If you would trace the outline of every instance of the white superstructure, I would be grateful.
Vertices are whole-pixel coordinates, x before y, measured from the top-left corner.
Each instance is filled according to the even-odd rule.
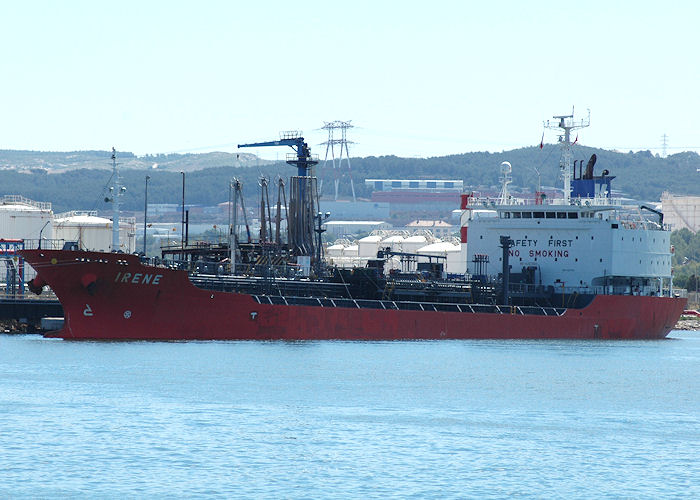
[[[514,242],[508,253],[511,272],[518,273],[529,267],[535,269],[535,284],[579,290],[584,293],[656,292],[670,283],[671,275],[670,232],[655,222],[640,216],[636,218],[618,213],[619,207],[608,206],[550,205],[496,205],[497,218],[476,218],[469,223],[467,241],[467,267],[472,274],[477,272],[474,262],[474,255],[488,255],[486,275],[496,275],[502,270],[502,251],[499,245],[501,236],[508,236]]]
[[[670,230],[661,213],[646,206],[625,206],[610,196],[610,183],[613,178],[605,169],[600,176],[594,176],[595,155],[589,160],[585,173],[581,164],[577,178],[575,161],[571,170],[571,155],[570,130],[587,125],[589,120],[579,123],[570,116],[556,116],[564,133],[560,138],[562,145],[562,171],[565,189],[563,198],[550,201],[539,197],[532,201],[503,196],[498,200],[477,199],[465,194],[462,222],[462,237],[467,246],[467,270],[472,275],[491,277],[503,272],[503,250],[500,238],[507,237],[511,240],[507,256],[513,283],[522,283],[555,288],[562,293],[665,295],[672,294]],[[504,179],[504,193],[508,189]]]

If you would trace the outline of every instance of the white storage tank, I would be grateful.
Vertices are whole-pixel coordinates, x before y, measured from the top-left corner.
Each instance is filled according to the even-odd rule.
[[[404,239],[402,243],[402,247],[404,252],[411,253],[415,253],[420,248],[425,246],[430,243],[431,243],[435,240],[432,237],[429,241],[428,236],[420,234],[422,235],[413,235]]]
[[[445,257],[445,259],[440,259],[439,262],[443,263],[445,272],[452,274],[464,274],[466,271],[466,256],[463,251],[461,245],[457,243],[439,241],[418,249],[416,253],[428,256],[434,256]]]
[[[53,229],[52,225],[53,215],[50,202],[36,202],[19,195],[5,195],[0,201],[0,239],[24,239],[27,247],[36,248],[40,235],[43,240],[51,240],[53,236]]]
[[[379,235],[371,235],[365,237],[358,240],[358,249],[359,257],[368,258],[376,258],[379,247],[379,244],[383,237]]]
[[[356,244],[352,244],[350,245],[345,247],[343,251],[343,256],[348,257],[359,257],[359,246]]]
[[[342,256],[345,246],[341,244],[334,244],[327,247],[325,253],[327,257],[338,257]]]
[[[78,242],[78,247],[83,250],[110,252],[112,248],[112,220],[97,216],[97,212],[79,212],[75,211],[57,215],[54,221],[54,227],[55,239]],[[119,250],[125,253],[133,253],[135,249],[135,218],[120,218],[119,222],[120,244]]]
[[[380,244],[381,249],[389,247],[393,251],[402,251],[402,244],[405,238],[401,235],[392,235],[382,240]]]

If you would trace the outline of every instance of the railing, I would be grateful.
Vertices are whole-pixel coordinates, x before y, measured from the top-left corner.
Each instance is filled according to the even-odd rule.
[[[560,316],[566,312],[566,308],[531,306],[511,306],[487,304],[474,304],[404,301],[378,300],[343,298],[300,297],[290,296],[253,294],[252,297],[260,304],[296,306],[312,306],[319,307],[365,309],[400,310],[406,310],[436,312],[482,313],[491,314],[516,315]]]
[[[50,250],[61,250],[63,247],[66,241],[65,239],[51,239],[41,238],[41,249]],[[39,239],[24,239],[24,249],[39,249]]]
[[[96,217],[98,214],[97,210],[85,211],[73,210],[75,211],[71,211],[55,214],[54,219],[69,218],[79,216],[87,216]]]
[[[5,204],[22,204],[31,206],[37,208],[41,210],[50,211],[52,208],[52,204],[49,202],[37,202],[20,195],[4,195],[0,201],[0,203]]]
[[[498,206],[530,206],[534,207],[551,206],[581,206],[602,207],[613,206],[618,207],[623,206],[623,200],[618,198],[596,197],[595,198],[581,199],[576,198],[572,199],[570,204],[566,204],[563,198],[548,198],[542,201],[532,198],[517,198],[513,197],[508,199],[507,203],[502,204],[499,197],[475,197],[470,198],[468,208],[472,209],[485,208],[494,208]]]
[[[659,287],[648,286],[637,289],[632,289],[627,285],[611,285],[607,286],[595,286],[588,288],[589,292],[598,295],[636,295],[640,296],[687,297],[688,291],[684,289],[674,287],[671,294],[671,289],[666,286],[659,291]]]
[[[287,153],[286,156],[286,163],[293,162],[295,163],[298,162],[298,157],[297,153]],[[318,163],[319,162],[319,158],[318,154],[311,154],[302,160],[305,160],[311,163],[312,162]]]
[[[272,265],[256,263],[237,263],[235,267],[235,272],[231,274],[231,265],[227,262],[192,260],[165,259],[157,257],[146,257],[140,256],[141,264],[158,267],[181,270],[184,270],[192,274],[201,274],[221,276],[229,275],[233,274],[239,276],[253,276],[272,279],[277,278],[302,278],[301,272],[302,268],[297,265]]]
[[[0,284],[0,299],[12,299],[35,300],[58,300],[58,299],[54,292],[47,286],[45,286],[41,294],[42,295],[37,295],[32,292],[25,286],[24,294],[20,294],[18,289],[14,293],[6,288],[8,287],[4,284]]]
[[[134,226],[136,222],[136,218],[134,217],[119,217],[119,223],[122,224],[134,224]]]

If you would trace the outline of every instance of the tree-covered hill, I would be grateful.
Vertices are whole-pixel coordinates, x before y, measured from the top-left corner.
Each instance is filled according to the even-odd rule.
[[[137,156],[132,153],[117,151],[117,160],[121,169],[151,169],[155,167],[161,170],[178,172],[182,171],[186,172],[225,165],[240,166],[252,166],[268,164],[270,161],[260,160],[254,155],[249,153],[229,153],[223,152],[176,154],[178,153]],[[111,151],[92,151],[48,152],[17,150],[0,150],[0,169],[25,170],[45,170],[49,173],[61,173],[73,170],[90,169],[111,169]]]
[[[352,159],[352,178],[438,178],[461,179],[469,186],[495,187],[499,186],[500,164],[505,160],[512,164],[513,185],[531,190],[538,186],[538,171],[542,186],[555,186],[560,188],[559,171],[560,149],[555,145],[547,145],[541,150],[537,147],[525,148],[497,153],[480,152],[424,159],[390,157]],[[662,158],[653,155],[648,151],[633,153],[622,153],[586,147],[574,147],[574,159],[583,161],[584,167],[592,154],[596,153],[597,159],[595,170],[598,175],[604,168],[616,177],[613,187],[631,197],[644,200],[659,200],[663,191],[669,191],[675,194],[700,195],[700,156],[693,152],[685,152]],[[345,186],[345,193],[349,192],[349,186]],[[361,187],[360,192],[366,194]]]
[[[123,182],[128,189],[123,201],[124,210],[142,210],[145,176],[149,174],[149,203],[179,203],[181,199],[181,171],[186,171],[186,201],[193,204],[212,205],[228,200],[228,181],[235,176],[242,180],[246,197],[257,198],[259,176],[264,175],[273,180],[279,175],[287,178],[296,171],[284,163],[258,162],[254,157],[224,153],[210,153],[199,155],[161,155],[138,157],[119,152]],[[357,197],[369,197],[372,189],[364,185],[365,178],[423,178],[462,179],[470,189],[497,189],[501,162],[508,161],[513,165],[513,184],[533,191],[538,185],[538,172],[543,186],[562,186],[559,177],[559,148],[555,145],[547,145],[541,150],[536,146],[497,153],[479,152],[431,158],[401,158],[394,156],[351,158],[351,172],[342,164],[340,191],[342,196],[350,196],[349,175],[353,178]],[[104,187],[110,179],[109,162],[110,152],[80,152],[80,159],[91,168],[71,169],[55,167],[71,153],[53,153],[0,151],[0,188],[0,194],[19,194],[35,200],[53,202],[55,212],[79,209],[106,210]],[[682,195],[700,195],[700,156],[692,151],[661,158],[648,152],[622,153],[586,147],[574,147],[574,158],[586,163],[593,152],[597,155],[596,173],[606,169],[616,176],[614,187],[629,197],[647,201],[658,201],[663,190]],[[320,163],[316,169],[326,195],[331,195],[336,172]],[[270,196],[276,198],[275,189],[271,189]]]

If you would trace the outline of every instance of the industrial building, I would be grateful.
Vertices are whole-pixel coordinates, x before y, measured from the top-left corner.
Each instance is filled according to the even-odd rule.
[[[461,193],[464,187],[462,180],[427,179],[365,179],[365,185],[373,189],[371,196],[371,201],[377,203],[388,203],[392,214],[399,212],[414,212],[419,211],[437,213],[448,212],[459,206]]]
[[[439,220],[414,220],[406,225],[406,230],[412,231],[422,229],[428,229],[436,238],[445,239],[450,237],[455,229],[454,226],[446,222]]]
[[[662,211],[664,214],[664,222],[670,225],[672,230],[678,230],[686,228],[695,233],[700,229],[700,197],[696,196],[676,196],[668,192],[664,192],[661,197]]]

